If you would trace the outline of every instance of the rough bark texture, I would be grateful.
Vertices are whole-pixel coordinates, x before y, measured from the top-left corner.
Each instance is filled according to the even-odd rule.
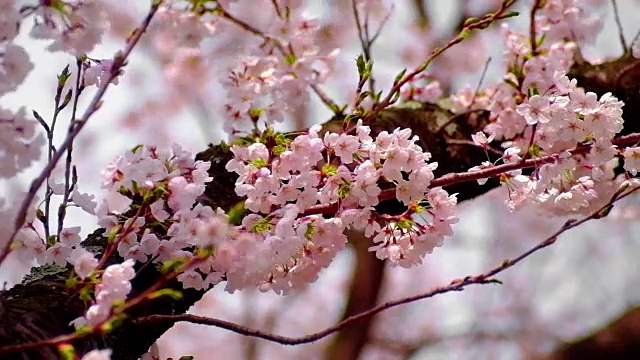
[[[25,344],[73,332],[68,322],[82,315],[87,306],[65,287],[65,280],[70,270],[56,267],[34,268],[31,276],[14,288],[0,292],[0,348],[12,344]],[[420,144],[433,154],[433,160],[439,163],[437,175],[464,171],[486,159],[484,151],[472,146],[447,144],[447,139],[470,140],[470,135],[482,129],[488,120],[487,112],[476,112],[455,116],[433,104],[419,109],[396,108],[383,111],[372,125],[373,131],[392,130],[398,126],[409,127],[420,136]],[[143,328],[133,324],[132,319],[149,314],[170,314],[183,313],[203,295],[201,291],[188,290],[180,300],[164,297],[134,308],[122,325],[110,333],[83,339],[74,343],[80,353],[96,348],[109,347],[114,350],[114,359],[137,359],[168,327]],[[583,63],[574,67],[571,75],[579,79],[579,85],[597,93],[611,92],[625,102],[625,133],[640,132],[638,117],[640,108],[640,62],[626,54],[618,60],[596,66]],[[360,239],[353,242],[358,258],[349,297],[343,317],[347,317],[375,305],[384,273],[384,264],[374,259],[374,254],[363,250],[367,242]],[[240,200],[233,191],[236,176],[225,172],[224,167],[231,155],[222,147],[212,146],[198,155],[198,159],[212,161],[210,172],[214,179],[208,186],[201,201],[207,205],[229,209]],[[373,318],[355,324],[338,334],[326,352],[327,358],[357,359],[369,338],[369,331]],[[480,195],[496,186],[497,182],[491,182],[481,187],[475,182],[453,186],[447,190],[458,195],[460,201]],[[0,353],[0,359],[55,359],[59,357],[55,348],[42,347],[31,352]],[[133,281],[133,295],[141,293],[157,280],[160,275],[154,266],[147,266]],[[105,245],[99,228],[87,240],[86,245],[97,254],[101,254]],[[380,205],[380,211],[395,213],[400,210],[398,203],[386,202]],[[640,342],[638,329],[640,322],[636,321],[632,328],[626,327],[625,334],[634,336]],[[605,347],[589,347],[592,356]],[[335,126],[339,120],[334,118],[326,127]],[[171,282],[170,287],[180,289],[179,283]],[[115,257],[109,260],[115,262],[119,260]]]

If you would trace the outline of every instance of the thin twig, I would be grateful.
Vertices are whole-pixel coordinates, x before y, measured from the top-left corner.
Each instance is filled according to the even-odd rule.
[[[491,57],[489,57],[485,63],[484,67],[479,80],[472,97],[470,102],[466,110],[466,113],[470,111],[476,99],[486,75],[489,65],[491,61]]]
[[[469,140],[468,140],[447,139],[445,144],[458,145],[464,145],[482,148],[499,156],[503,156],[504,152],[497,149],[488,145],[484,146],[477,145],[477,144],[470,140]]]
[[[310,87],[323,103],[328,107],[337,115],[342,115],[341,112],[340,106],[331,99],[317,84],[310,84]]]
[[[61,112],[67,105],[72,91],[69,89],[63,100],[62,96],[62,92],[70,74],[68,70],[69,66],[68,63],[57,78],[57,86],[56,93],[54,97],[54,112],[50,127],[35,111],[34,114],[37,119],[44,128],[47,135],[48,144],[47,145],[47,162],[51,161],[51,159],[56,150],[53,140],[58,117]],[[49,221],[50,217],[50,213],[51,199],[53,195],[53,191],[50,184],[50,181],[46,181],[46,185],[44,201],[44,215],[41,219],[43,226],[45,235],[45,239],[49,239],[50,233],[50,225]]]
[[[536,24],[535,19],[537,11],[541,8],[541,0],[536,0],[532,6],[530,14],[529,34],[530,40],[531,51],[533,56],[535,56],[538,54],[537,49],[538,44],[537,43],[537,37]]]
[[[67,149],[67,155],[65,163],[64,182],[64,190],[63,199],[58,209],[58,227],[57,232],[58,240],[62,231],[66,214],[66,210],[70,195],[70,191],[72,186],[71,181],[72,155],[73,147],[73,143],[72,142]],[[83,73],[82,62],[80,58],[76,58],[77,74],[74,92],[74,97],[71,117],[68,129],[68,132],[71,133],[76,125],[76,117],[80,95],[83,89],[82,80]]]
[[[371,50],[374,42],[376,41],[385,25],[388,21],[394,9],[393,4],[391,7],[373,36],[370,35],[369,26],[369,21],[370,15],[368,10],[364,17],[364,23],[361,22],[361,17],[358,9],[357,0],[352,0],[352,9],[356,26],[364,57],[367,62],[372,60],[372,54]],[[375,94],[375,76],[369,76],[368,78],[369,90],[371,94]]]
[[[396,97],[402,86],[409,82],[416,76],[423,72],[431,63],[434,59],[450,48],[466,39],[471,31],[486,28],[495,21],[512,16],[505,11],[514,4],[516,0],[504,0],[498,10],[493,13],[487,14],[477,21],[466,24],[463,28],[457,35],[444,45],[434,49],[423,63],[399,80],[395,82],[390,90],[384,99],[373,107],[372,111],[367,114],[366,120],[370,120],[379,112],[395,102]]]
[[[638,30],[638,31],[635,35],[630,45],[631,49],[632,49],[635,43],[640,40],[640,30]],[[640,54],[638,54],[637,57],[640,57]]]
[[[482,274],[453,280],[447,285],[438,287],[429,291],[412,296],[390,301],[348,318],[324,330],[302,337],[290,337],[264,332],[260,330],[249,328],[238,324],[223,320],[187,314],[171,315],[150,315],[133,320],[135,324],[145,326],[159,324],[166,325],[178,322],[187,322],[218,327],[243,335],[259,338],[284,345],[296,345],[314,342],[339,331],[354,322],[364,318],[372,316],[388,309],[449,292],[460,291],[471,285],[486,284],[502,284],[494,276],[512,267],[537,252],[555,243],[561,234],[591,220],[599,219],[605,216],[613,204],[637,191],[640,187],[636,187],[616,195],[608,204],[580,220],[568,221],[558,230],[541,242],[513,259],[506,259],[499,265]]]
[[[616,0],[611,0],[611,2],[613,9],[615,22],[618,29],[619,37],[621,45],[625,54],[629,52],[631,50],[630,49],[627,45],[624,35],[623,28],[621,23],[618,9],[617,2]]]

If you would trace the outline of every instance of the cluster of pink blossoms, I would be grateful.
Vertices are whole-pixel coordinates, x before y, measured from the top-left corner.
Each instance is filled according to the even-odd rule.
[[[44,144],[44,137],[40,134],[36,134],[37,122],[27,117],[23,108],[16,112],[0,107],[0,178],[9,178],[17,174],[23,169],[30,167],[32,163],[40,157],[41,149]],[[5,0],[0,6],[0,96],[15,90],[25,79],[34,66],[24,48],[13,42],[17,35],[21,20],[21,16],[13,0]]]
[[[318,45],[316,39],[321,36],[320,25],[317,19],[307,18],[295,6],[290,9],[288,4],[286,11],[287,15],[275,16],[276,20],[270,21],[264,30],[265,42],[263,46],[255,48],[234,67],[222,82],[227,94],[227,101],[225,105],[226,120],[223,128],[233,138],[238,134],[252,129],[254,124],[260,121],[268,126],[284,121],[286,115],[290,113],[308,100],[307,93],[310,86],[323,83],[329,74],[338,53],[337,49],[327,52],[322,50]]]
[[[89,307],[84,316],[74,320],[73,323],[75,327],[88,326],[95,326],[105,322],[109,319],[114,303],[125,301],[131,289],[131,285],[130,281],[135,277],[135,271],[133,265],[136,263],[132,260],[127,260],[122,263],[108,266],[101,275],[100,282],[96,285],[95,292],[95,302]]]
[[[31,36],[37,39],[54,40],[47,49],[51,51],[64,51],[79,57],[89,52],[100,42],[107,25],[105,17],[104,2],[99,0],[77,0],[73,1],[53,0],[45,3],[51,3],[47,6],[42,4],[35,9],[34,16],[34,26],[31,31]]]
[[[504,26],[503,31],[507,50],[504,57],[508,71],[503,81],[480,96],[473,96],[474,104],[465,104],[468,108],[482,108],[490,111],[494,121],[484,129],[490,136],[488,141],[473,140],[480,146],[486,146],[492,139],[503,140],[502,146],[506,148],[502,159],[504,163],[520,162],[523,156],[538,157],[557,154],[555,162],[541,165],[530,175],[524,175],[518,170],[502,175],[501,180],[510,193],[509,207],[515,208],[531,204],[548,214],[588,213],[603,205],[623,181],[623,177],[616,177],[613,170],[617,166],[619,152],[611,141],[623,128],[622,109],[623,103],[609,93],[598,98],[595,93],[586,92],[566,76],[573,61],[576,45],[560,35],[570,33],[579,40],[590,41],[597,31],[588,31],[599,26],[599,21],[586,13],[579,1],[550,1],[545,3],[535,20],[542,35],[546,36],[544,43],[539,44],[534,54],[529,35],[513,31]],[[572,154],[568,151],[580,145],[591,145],[589,153]],[[470,169],[475,171],[493,167],[489,162]],[[633,162],[625,160],[627,170],[637,168]],[[625,159],[633,156],[634,150],[624,150]],[[585,22],[575,21],[584,18]]]
[[[381,259],[389,259],[392,263],[406,267],[420,263],[423,256],[441,244],[444,237],[451,234],[451,225],[457,221],[453,209],[456,203],[455,195],[450,196],[441,188],[428,188],[438,163],[429,163],[430,153],[425,152],[415,143],[417,137],[411,137],[411,129],[396,129],[393,133],[381,132],[374,141],[370,135],[370,128],[359,123],[348,133],[325,133],[323,138],[319,134],[321,126],[313,126],[307,134],[298,136],[292,141],[271,148],[261,143],[255,143],[247,147],[232,146],[235,157],[226,168],[240,174],[235,191],[238,195],[247,197],[245,208],[267,216],[255,214],[245,218],[246,227],[267,231],[268,236],[280,226],[281,218],[288,216],[297,220],[291,223],[290,233],[300,233],[298,227],[310,222],[327,221],[316,215],[306,215],[311,207],[325,206],[334,216],[333,220],[340,228],[339,233],[348,228],[365,229],[365,236],[372,237],[377,245],[370,248]],[[384,183],[395,187],[395,197],[409,208],[400,216],[380,215],[372,208],[378,204]],[[335,244],[338,249],[343,244]],[[335,239],[344,242],[345,238]]]

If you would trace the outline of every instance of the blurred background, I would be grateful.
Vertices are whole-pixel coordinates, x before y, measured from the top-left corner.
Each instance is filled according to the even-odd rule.
[[[635,307],[640,303],[639,222],[639,199],[630,198],[616,206],[610,217],[586,224],[561,236],[557,243],[498,276],[504,285],[480,285],[388,310],[374,317],[359,354],[361,359],[531,359],[554,358],[547,354],[560,351],[563,345],[606,330],[610,323],[625,315],[627,334],[635,335],[640,344],[640,323]],[[341,320],[355,278],[380,277],[366,280],[377,285],[375,304],[415,294],[466,276],[482,273],[507,259],[515,257],[556,231],[567,219],[546,217],[529,209],[511,213],[504,207],[505,193],[499,189],[460,204],[460,220],[453,237],[427,257],[423,265],[410,270],[385,266],[380,270],[354,267],[362,253],[353,249],[343,252],[315,284],[285,297],[251,291],[226,294],[220,286],[209,291],[191,312],[286,336],[301,336],[322,330]],[[101,197],[101,171],[115,156],[141,143],[168,147],[175,142],[196,153],[226,138],[221,126],[226,93],[220,84],[243,53],[257,41],[247,36],[230,39],[223,34],[229,25],[221,21],[215,24],[221,35],[205,42],[198,54],[179,54],[163,36],[150,34],[134,54],[119,85],[110,89],[101,108],[80,136],[73,152],[78,169],[80,190]],[[451,37],[463,20],[499,7],[500,1],[380,1],[367,2],[372,29],[385,25],[372,50],[377,88],[386,90],[399,70],[420,64],[432,48]],[[180,323],[159,340],[161,358],[194,355],[196,359],[324,359],[331,355],[337,336],[311,344],[288,347],[238,335],[216,328]],[[349,102],[358,79],[354,58],[361,52],[349,0],[300,1],[306,15],[319,17],[326,37],[322,46],[341,48],[332,73],[323,90],[340,105]],[[440,80],[444,89],[450,93],[478,86],[485,64],[490,60],[483,84],[494,82],[505,72],[501,54],[504,48],[499,26],[492,26],[445,53],[426,73]],[[56,76],[65,66],[76,62],[66,54],[44,52],[46,43],[30,39],[25,32],[18,41],[27,47],[37,67],[19,90],[0,99],[1,107],[36,109],[46,120],[52,116]],[[112,29],[102,45],[89,55],[94,58],[108,58],[122,46],[123,38],[141,21],[149,1],[124,2],[109,0]],[[602,20],[603,30],[594,44],[579,44],[589,62],[622,55],[610,1],[581,1]],[[300,105],[278,129],[295,130],[328,120],[333,114],[311,93],[308,102]],[[269,11],[255,12],[258,2],[267,10],[270,2],[261,0],[236,3],[230,10],[256,27],[269,21]],[[619,0],[620,20],[629,42],[638,30],[639,1]],[[0,282],[10,286],[19,282],[30,266],[11,258],[0,269]],[[42,162],[15,179],[0,183],[0,191],[6,195],[25,186],[42,167]],[[98,226],[92,217],[72,208],[66,226],[81,226],[85,236]],[[507,21],[510,27],[526,32],[531,1],[520,1],[516,7],[522,15]],[[91,96],[87,93],[79,106],[83,110]]]

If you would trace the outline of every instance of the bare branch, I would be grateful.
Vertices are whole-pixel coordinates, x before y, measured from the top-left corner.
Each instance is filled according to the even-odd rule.
[[[471,31],[480,29],[484,29],[496,21],[502,19],[513,16],[506,11],[515,3],[516,0],[504,0],[501,6],[496,12],[485,15],[477,21],[466,24],[460,32],[452,39],[443,46],[435,48],[423,63],[399,80],[395,82],[384,99],[379,103],[374,106],[371,112],[367,114],[366,119],[370,120],[379,112],[395,102],[395,99],[402,86],[424,71],[431,63],[435,59],[448,49],[461,42],[468,37]]]
[[[630,49],[627,45],[624,35],[623,28],[621,23],[618,9],[616,0],[611,0],[611,2],[613,9],[615,22],[618,29],[618,33],[621,45],[623,49],[624,53],[626,53],[630,51]]]

